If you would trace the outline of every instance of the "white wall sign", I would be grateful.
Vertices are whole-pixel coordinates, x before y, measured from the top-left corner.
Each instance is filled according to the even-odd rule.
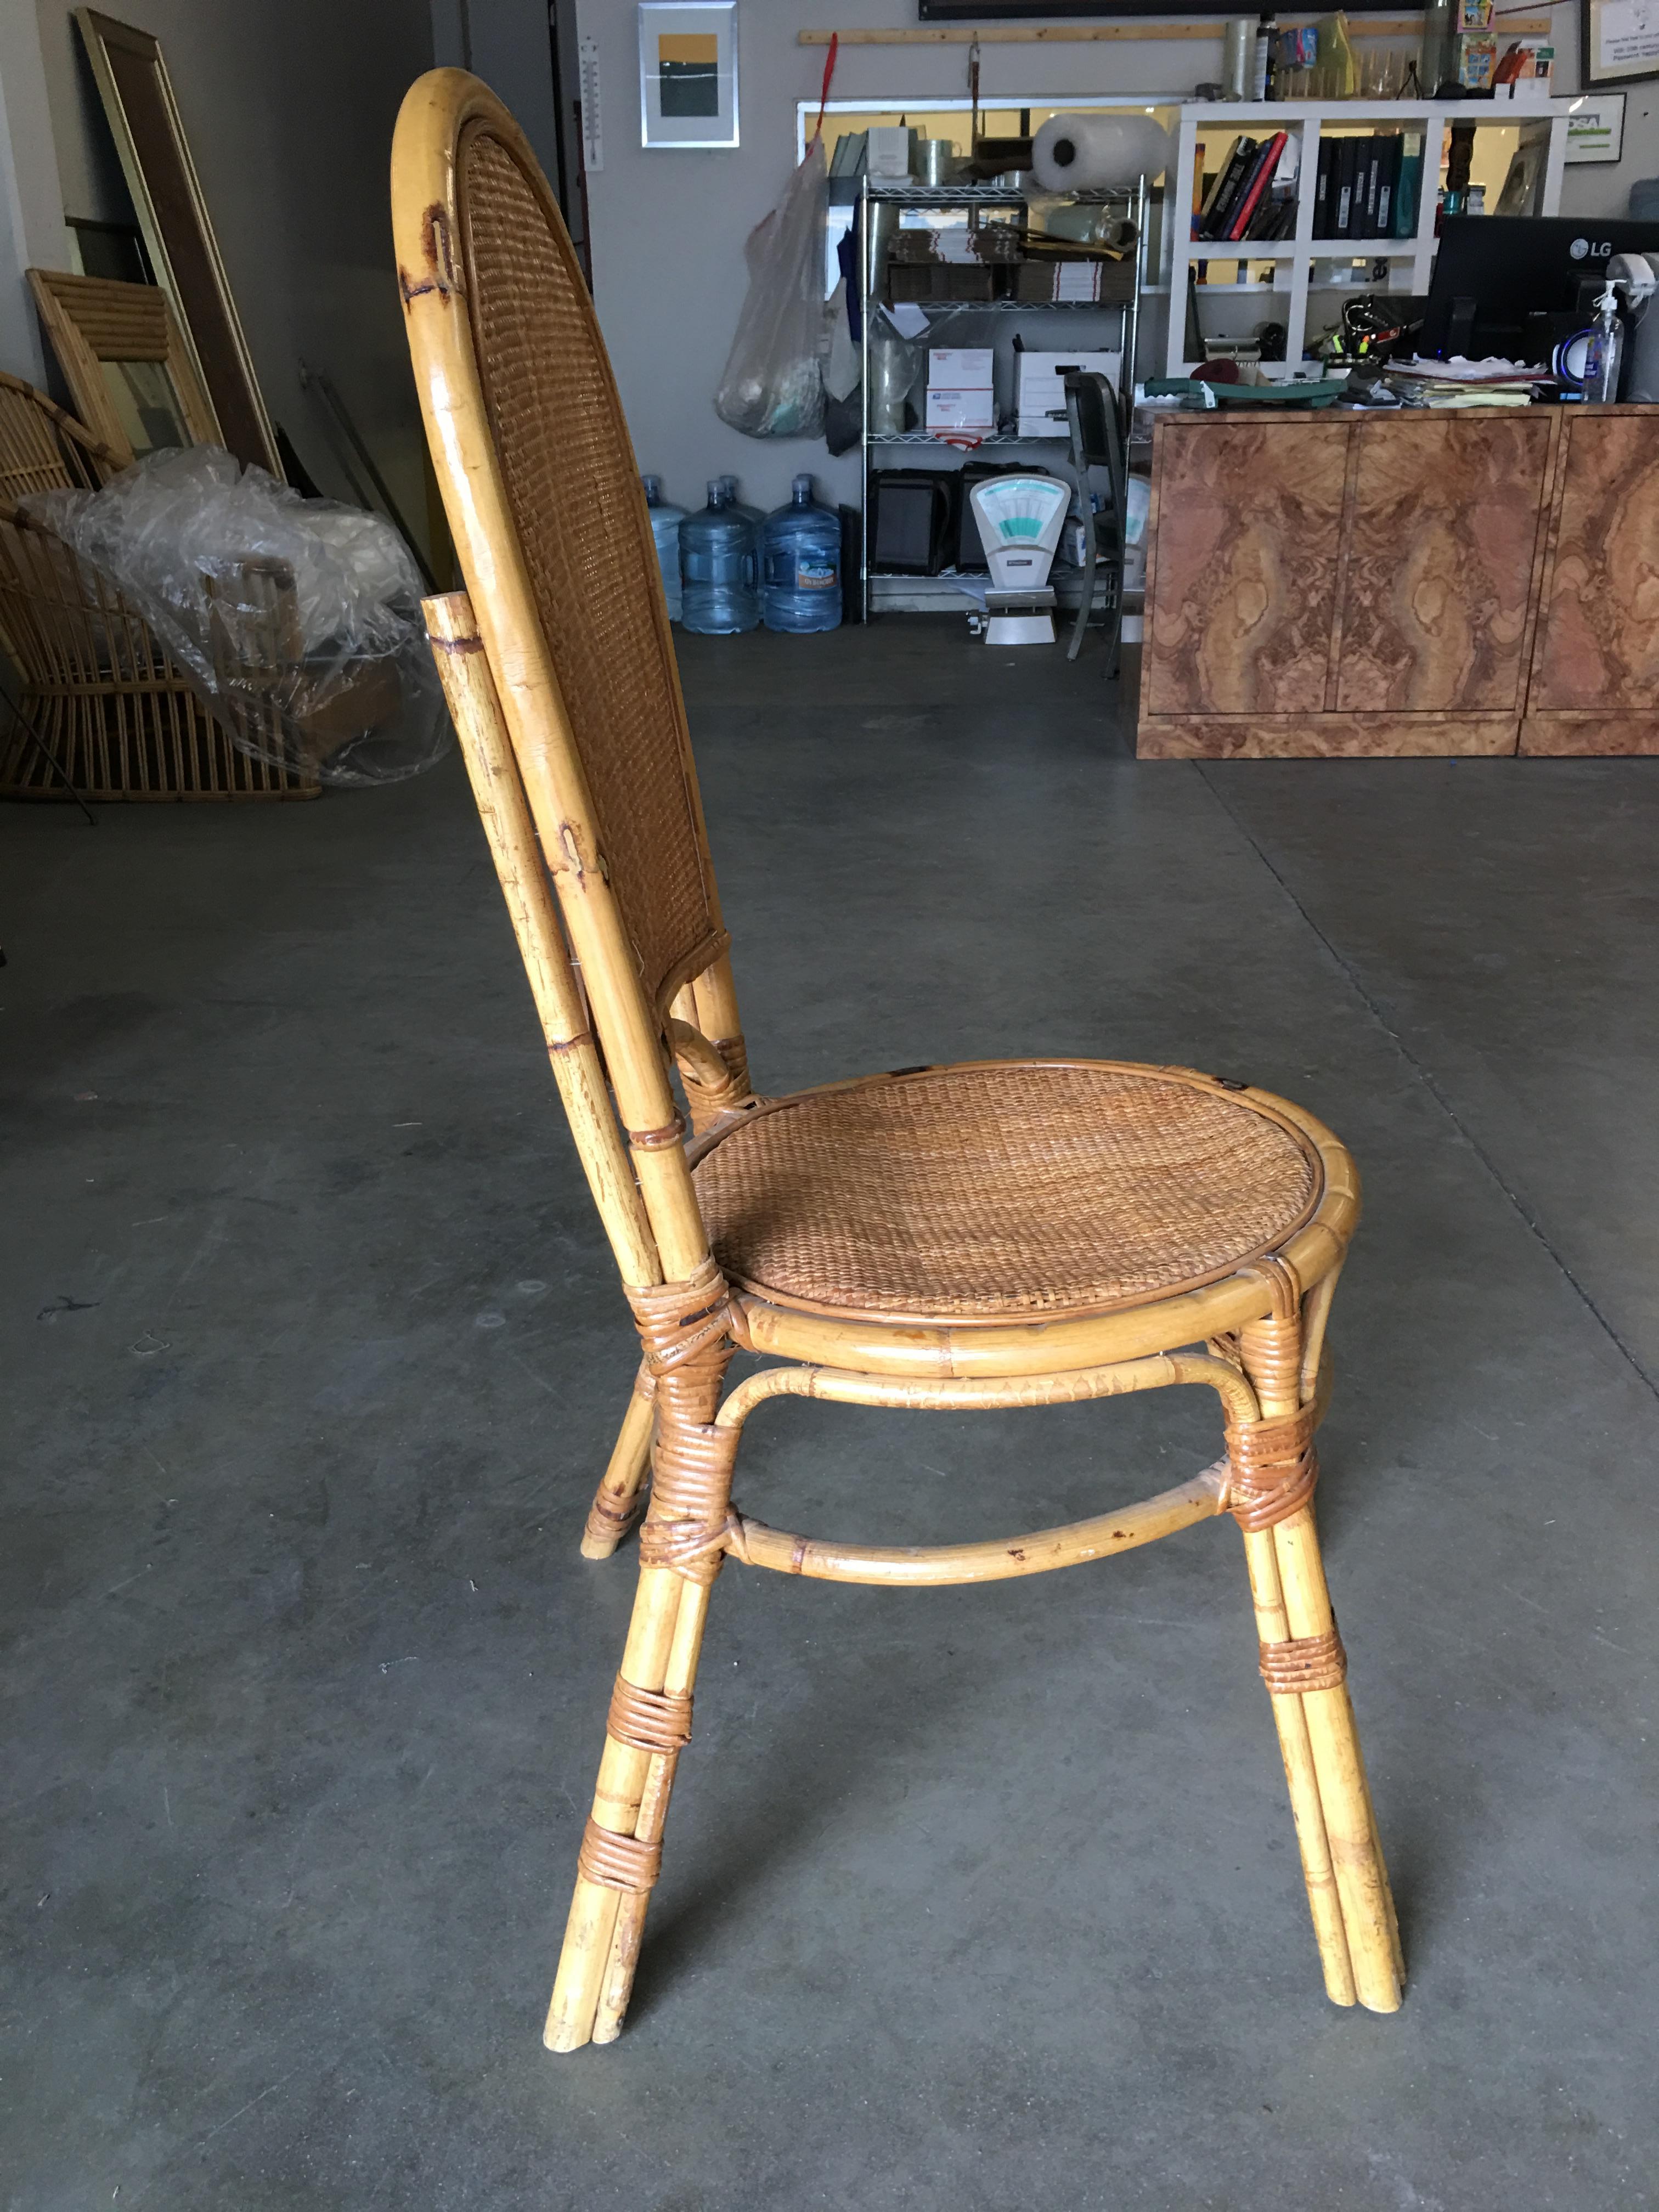
[[[1626,94],[1621,93],[1577,95],[1569,105],[1565,161],[1574,164],[1616,163],[1621,159],[1625,115]]]

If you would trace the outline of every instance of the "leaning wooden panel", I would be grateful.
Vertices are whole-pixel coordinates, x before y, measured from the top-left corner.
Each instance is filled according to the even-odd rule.
[[[557,2051],[615,2037],[626,2012],[679,1760],[691,1737],[693,1683],[712,1585],[728,1557],[817,1578],[936,1583],[1038,1572],[1125,1550],[1226,1511],[1246,1530],[1264,1681],[1274,1703],[1327,1990],[1339,2002],[1396,2003],[1386,1885],[1346,1707],[1334,1702],[1335,1631],[1319,1626],[1306,1547],[1279,1561],[1275,1528],[1306,1514],[1318,1468],[1311,1443],[1328,1383],[1322,1346],[1329,1291],[1359,1213],[1358,1174],[1337,1139],[1311,1115],[1233,1074],[1088,1060],[965,1062],[852,1079],[781,1100],[752,1092],[647,516],[604,349],[556,207],[512,118],[476,79],[441,70],[410,91],[393,146],[393,217],[409,335],[435,466],[489,667],[486,687],[459,601],[434,612],[440,642],[469,649],[449,672],[491,842],[549,1036],[567,1039],[573,1022],[549,916],[526,892],[546,864],[573,949],[661,1279],[623,1284],[641,1346],[640,1370],[583,1548],[611,1551],[653,1463],[635,1594],[544,2038]],[[1208,1386],[1224,1410],[1225,1455],[1189,1482],[1128,1509],[998,1543],[885,1548],[770,1530],[732,1499],[744,1419],[771,1395],[932,1410],[1056,1404],[1187,1383]],[[734,1346],[823,1363],[766,1371],[721,1396]],[[668,1080],[678,1066],[699,1133],[689,1153]],[[599,1139],[592,1116],[572,1109],[572,1127],[591,1174]]]
[[[220,443],[219,425],[166,295],[160,288],[33,269],[27,272],[38,311],[75,404],[96,434],[125,462],[131,462],[142,442],[143,412],[136,392],[122,407],[123,376],[147,368],[159,381],[147,399],[165,416],[178,443]]]
[[[275,433],[263,398],[159,42],[151,33],[82,6],[74,12],[156,281],[171,301],[218,428],[216,437],[246,465],[260,465],[281,480],[283,472]]]

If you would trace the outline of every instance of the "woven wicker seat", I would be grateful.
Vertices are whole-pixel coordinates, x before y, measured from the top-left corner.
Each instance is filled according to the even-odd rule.
[[[700,1159],[694,1182],[714,1255],[727,1279],[763,1297],[805,1310],[912,1319],[991,1320],[1079,1316],[1201,1286],[1274,1249],[1310,1218],[1323,1188],[1316,1149],[1291,1125],[1179,1074],[1107,1065],[1013,1062],[921,1070],[782,1100],[742,1120]]]
[[[1312,1515],[1327,1318],[1359,1205],[1354,1164],[1335,1137],[1303,1109],[1234,1079],[1090,1058],[973,1063],[892,1072],[772,1101],[754,1093],[648,520],[609,363],[568,236],[522,134],[477,79],[438,70],[413,87],[399,118],[392,174],[400,284],[432,457],[469,590],[427,602],[428,625],[565,1107],[640,1340],[640,1370],[581,1543],[590,1559],[611,1555],[639,1517],[639,1583],[544,2035],[558,2051],[616,2037],[626,2010],[678,1764],[691,1734],[692,1685],[711,1588],[726,1559],[807,1577],[909,1586],[1029,1576],[1122,1552],[1226,1512],[1242,1529],[1259,1664],[1278,1734],[1327,1994],[1386,2012],[1399,2005],[1404,1971]],[[1213,1391],[1224,1416],[1224,1455],[1174,1490],[1061,1527],[995,1540],[884,1547],[786,1533],[739,1510],[731,1488],[747,1420],[775,1395],[930,1411],[1040,1406],[1179,1385]],[[726,1390],[737,1347],[778,1360]]]

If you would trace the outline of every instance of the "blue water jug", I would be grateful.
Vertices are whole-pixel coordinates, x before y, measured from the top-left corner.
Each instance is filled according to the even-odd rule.
[[[647,474],[641,478],[649,512],[670,620],[682,619],[682,589],[680,567],[680,529],[686,511],[662,500],[659,477]]]
[[[708,484],[708,505],[702,510],[688,515],[680,526],[683,622],[686,629],[701,634],[728,635],[753,629],[760,621],[757,534],[754,522],[734,505],[728,479],[716,478]]]
[[[797,635],[831,630],[842,622],[840,516],[813,501],[813,477],[803,473],[793,479],[792,503],[775,511],[764,524],[762,537],[762,616],[767,629]]]

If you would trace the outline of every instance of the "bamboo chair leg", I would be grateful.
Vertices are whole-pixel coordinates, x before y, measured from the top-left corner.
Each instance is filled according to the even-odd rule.
[[[1391,2012],[1401,2007],[1404,1974],[1395,1913],[1383,1861],[1348,1689],[1345,1681],[1332,1688],[1306,1691],[1301,1696],[1342,1908],[1358,2002],[1375,2011]],[[1334,1625],[1310,1505],[1305,1506],[1274,1528],[1272,1533],[1291,1637],[1300,1639],[1329,1635]]]
[[[622,1906],[630,1893],[578,1874],[543,2039],[547,2048],[560,2052],[573,2051],[592,2040],[604,1986],[607,1982]],[[676,1650],[682,1604],[691,1586],[670,1568],[642,1568],[621,1668],[623,1678],[647,1692],[665,1690]],[[619,1837],[636,1838],[656,1756],[618,1741],[607,1732],[593,1800],[592,1820],[597,1826]]]
[[[642,1364],[637,1373],[615,1446],[592,1503],[580,1545],[581,1556],[592,1561],[611,1557],[637,1518],[654,1425],[654,1383]]]
[[[619,2036],[630,1997],[649,1899],[649,1891],[633,1891],[622,1895],[595,2014],[592,2040],[601,2045],[613,2041]],[[690,1697],[692,1692],[708,1609],[708,1587],[689,1583],[684,1586],[665,1671],[664,1688],[667,1695]],[[635,1833],[641,1841],[660,1847],[678,1762],[678,1752],[653,1753],[646,1775]]]
[[[1358,2002],[1374,2011],[1392,2012],[1401,2005],[1404,1976],[1398,1930],[1346,1680],[1273,1698],[1276,1721],[1280,1706],[1299,1705],[1344,1928],[1353,1992]],[[1310,1503],[1266,1529],[1246,1536],[1261,1620],[1261,1594],[1278,1584],[1285,1626],[1262,1641],[1327,1639],[1335,1629]],[[1247,1325],[1239,1334],[1244,1368],[1257,1389],[1264,1420],[1294,1413],[1302,1404],[1303,1320],[1292,1297],[1293,1279],[1280,1273],[1285,1296],[1271,1320]],[[1329,1990],[1333,1978],[1310,1875],[1310,1893]],[[1291,1791],[1300,1836],[1304,1826],[1293,1779]],[[1319,1307],[1316,1322],[1322,1337],[1325,1308]],[[1287,1776],[1293,1753],[1286,1749]]]
[[[1271,1697],[1310,1911],[1328,1996],[1335,2004],[1352,2007],[1356,2000],[1356,1987],[1309,1731],[1300,1695]],[[1290,1637],[1273,1535],[1271,1530],[1244,1534],[1243,1540],[1259,1638],[1263,1643],[1280,1642]]]

